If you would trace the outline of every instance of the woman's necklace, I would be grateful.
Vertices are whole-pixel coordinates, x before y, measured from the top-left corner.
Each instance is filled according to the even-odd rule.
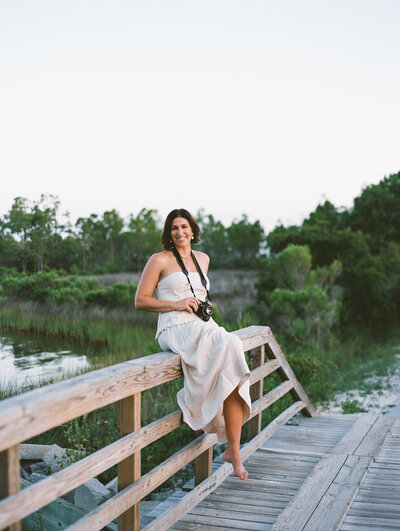
[[[191,262],[191,253],[186,257],[185,257],[181,255],[180,255],[184,262],[187,266],[190,266]]]

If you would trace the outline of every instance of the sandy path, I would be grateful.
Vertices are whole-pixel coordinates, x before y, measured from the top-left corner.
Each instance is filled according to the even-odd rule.
[[[400,353],[396,355],[397,363],[389,369],[387,376],[372,376],[367,378],[360,390],[355,389],[336,394],[334,398],[323,408],[323,413],[343,414],[342,403],[356,400],[359,406],[369,412],[382,413],[387,413],[391,411],[395,408],[400,410]]]

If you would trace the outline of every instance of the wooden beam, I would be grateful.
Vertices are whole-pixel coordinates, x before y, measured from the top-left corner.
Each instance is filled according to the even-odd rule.
[[[253,372],[253,370],[259,368],[264,364],[265,354],[265,346],[263,345],[251,351],[250,356],[250,368]],[[261,430],[261,426],[262,414],[260,413],[251,419],[250,419],[248,423],[248,440],[254,438]],[[262,377],[261,379],[251,385],[250,390],[250,397],[252,403],[259,399],[263,397],[263,383],[264,381]]]
[[[250,374],[250,385],[255,383],[277,370],[280,366],[279,361],[275,359],[271,359],[265,363],[261,366],[252,370]]]
[[[20,470],[19,449],[18,445],[5,450],[7,451],[0,452],[0,500],[16,493],[20,490]],[[19,519],[14,515],[8,525],[8,527],[1,527],[9,531],[20,531],[21,528]]]
[[[118,420],[119,438],[128,434],[139,430],[141,426],[141,393],[138,393],[119,402],[118,407]],[[136,481],[141,477],[141,451],[139,450],[118,464],[118,490],[121,491]],[[140,531],[140,501],[139,501],[119,516],[118,523],[118,531]]]
[[[292,390],[290,391],[295,401],[302,401],[306,406],[302,413],[303,415],[311,417],[315,415],[316,413],[315,409],[296,377],[274,336],[270,331],[266,352],[268,358],[276,358],[280,363],[281,367],[277,369],[277,372],[282,381],[290,380],[293,386]]]
[[[212,474],[213,446],[201,454],[195,459],[195,484],[196,486]]]
[[[322,498],[317,507],[304,527],[304,531],[319,531],[322,529],[325,531],[335,531],[339,529],[371,465],[373,459],[369,457],[349,455],[336,477]]]
[[[359,417],[331,451],[334,454],[343,454],[347,455],[354,453],[366,435],[378,418],[378,414],[369,413]]]
[[[275,402],[280,398],[292,390],[292,382],[286,380],[279,385],[264,396],[252,404],[251,413],[251,419],[261,413],[265,409]]]

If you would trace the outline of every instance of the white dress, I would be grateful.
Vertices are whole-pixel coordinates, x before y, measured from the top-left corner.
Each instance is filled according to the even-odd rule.
[[[249,371],[245,358],[241,340],[218,325],[211,318],[207,323],[194,314],[184,311],[173,311],[159,314],[156,337],[162,350],[171,350],[181,356],[184,379],[184,387],[177,394],[178,403],[183,413],[183,419],[194,430],[204,429],[210,433],[216,433],[220,442],[226,440],[225,424],[222,412],[224,399],[239,385],[239,393],[244,401],[244,422],[250,417]],[[156,295],[159,300],[177,301],[192,296],[186,276],[180,270],[165,277],[157,284]],[[191,282],[197,297],[201,300],[205,299],[206,293],[197,272],[189,272]]]

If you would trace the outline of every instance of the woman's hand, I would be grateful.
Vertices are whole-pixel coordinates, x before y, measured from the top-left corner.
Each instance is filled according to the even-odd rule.
[[[190,313],[197,311],[199,302],[195,297],[187,297],[187,298],[180,300],[175,303],[176,305],[175,310],[178,311],[187,311]]]

